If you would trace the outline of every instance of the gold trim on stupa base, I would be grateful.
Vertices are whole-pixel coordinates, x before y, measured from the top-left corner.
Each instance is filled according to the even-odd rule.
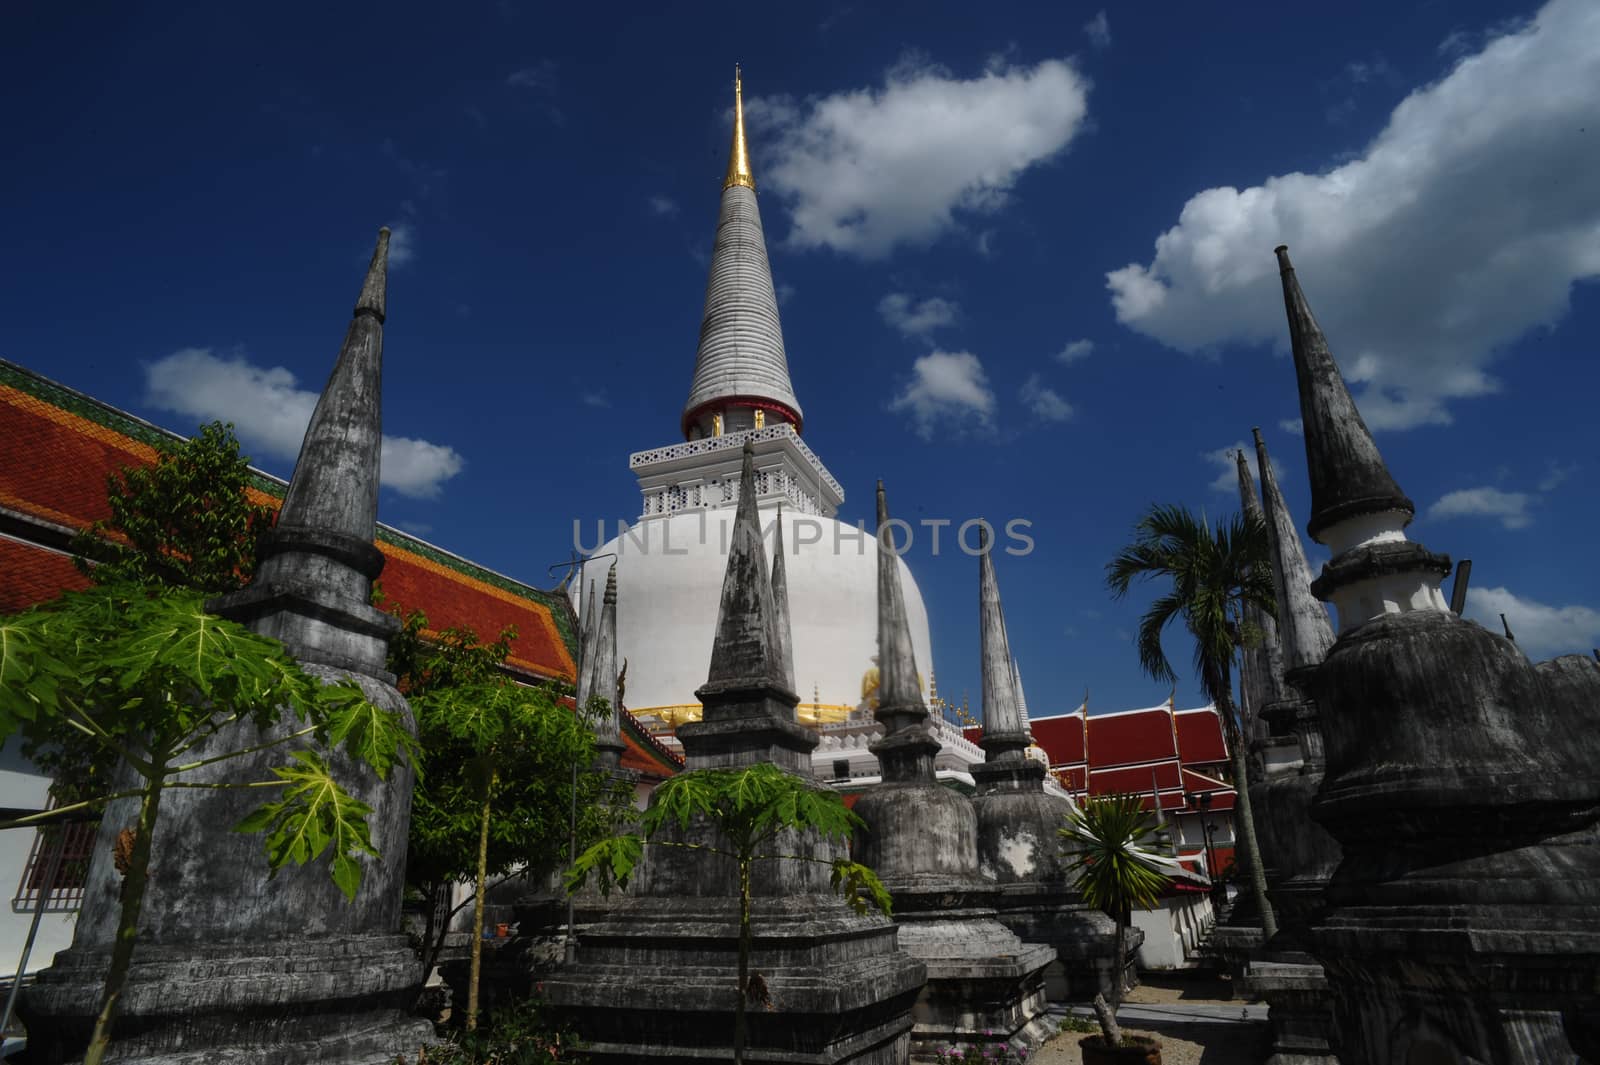
[[[630,707],[629,711],[654,735],[674,732],[684,723],[702,720],[703,707],[699,703],[637,708]],[[856,707],[838,704],[802,703],[796,705],[796,719],[800,724],[814,728],[845,722]]]

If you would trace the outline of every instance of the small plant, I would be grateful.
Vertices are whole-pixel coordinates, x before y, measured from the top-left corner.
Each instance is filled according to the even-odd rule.
[[[1027,1059],[1027,1052],[1014,1050],[1009,1044],[1001,1043],[977,1044],[968,1043],[952,1046],[941,1052],[937,1061],[942,1065],[1013,1065],[1023,1065]]]
[[[448,1042],[421,1050],[413,1061],[402,1054],[392,1065],[545,1065],[574,1060],[583,1045],[575,1033],[547,1016],[539,999],[528,997],[491,1013],[482,1028],[455,1031]]]
[[[1085,1017],[1074,1014],[1070,1014],[1061,1021],[1059,1031],[1066,1033],[1091,1034],[1097,1030],[1096,1023]]]

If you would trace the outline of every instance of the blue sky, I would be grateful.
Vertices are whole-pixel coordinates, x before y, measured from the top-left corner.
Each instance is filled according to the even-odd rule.
[[[1035,552],[997,563],[1012,637],[1035,715],[1074,708],[1087,687],[1095,710],[1154,704],[1167,692],[1140,676],[1129,637],[1146,597],[1109,600],[1102,569],[1150,502],[1182,502],[1220,515],[1238,506],[1226,451],[1262,425],[1299,523],[1307,519],[1307,485],[1272,246],[1289,243],[1303,283],[1397,479],[1417,503],[1416,540],[1474,563],[1472,612],[1507,617],[1534,655],[1584,650],[1600,642],[1600,570],[1595,565],[1600,233],[1600,9],[1590,0],[1335,5],[805,4],[666,9],[501,3],[435,5],[11,5],[0,42],[1,195],[10,208],[0,248],[0,355],[183,433],[214,416],[234,420],[258,465],[287,476],[310,401],[332,364],[377,226],[396,227],[386,347],[384,520],[535,585],[570,548],[573,520],[637,516],[628,453],[673,442],[691,372],[727,140],[733,62],[743,62],[756,176],[806,438],[848,490],[844,519],[869,517],[874,478],[885,478],[897,517],[1030,519]],[[919,547],[909,557],[930,608],[941,693],[977,692],[976,561]],[[1184,669],[1190,648],[1175,632],[1168,653]]]

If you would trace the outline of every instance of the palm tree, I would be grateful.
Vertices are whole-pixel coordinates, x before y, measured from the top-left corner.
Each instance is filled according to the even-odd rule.
[[[1130,910],[1152,908],[1171,878],[1161,869],[1178,870],[1179,865],[1138,845],[1155,827],[1143,807],[1142,797],[1125,793],[1091,798],[1066,814],[1066,824],[1060,831],[1072,860],[1068,871],[1087,904],[1112,914],[1116,927],[1112,1003],[1106,1008],[1102,994],[1095,995],[1095,1008],[1106,1042],[1114,1048],[1123,1044],[1114,1015],[1121,1004],[1125,930]]]
[[[1194,640],[1194,668],[1208,697],[1216,704],[1228,740],[1237,795],[1236,821],[1244,847],[1243,864],[1259,908],[1264,936],[1270,939],[1278,929],[1269,903],[1250,802],[1246,765],[1246,730],[1232,695],[1233,654],[1248,640],[1260,638],[1242,622],[1246,604],[1276,614],[1267,531],[1259,518],[1241,514],[1215,527],[1183,506],[1155,505],[1135,525],[1135,540],[1105,567],[1107,584],[1118,600],[1125,597],[1135,580],[1170,580],[1170,588],[1150,605],[1140,622],[1137,646],[1142,669],[1155,680],[1173,682],[1178,679],[1162,647],[1162,632],[1180,618]]]

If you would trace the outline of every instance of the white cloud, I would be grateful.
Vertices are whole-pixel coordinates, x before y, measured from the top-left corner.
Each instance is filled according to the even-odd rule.
[[[507,77],[506,84],[510,86],[530,89],[546,92],[552,91],[556,88],[557,66],[553,60],[545,59],[515,71]]]
[[[971,353],[935,351],[914,361],[912,379],[901,393],[890,403],[890,410],[910,412],[918,433],[925,439],[931,439],[936,428],[987,430],[990,426],[996,402],[979,358]]]
[[[1028,69],[993,62],[980,77],[963,80],[925,61],[910,58],[888,71],[883,87],[848,90],[798,103],[783,97],[747,100],[746,115],[753,132],[770,142],[762,149],[764,185],[790,206],[793,224],[787,241],[798,248],[828,248],[865,258],[883,257],[899,244],[926,245],[957,224],[957,214],[982,215],[1001,209],[1020,174],[1064,150],[1081,128],[1087,113],[1088,81],[1063,60],[1046,60]]]
[[[904,293],[891,293],[883,297],[878,306],[879,313],[885,322],[906,336],[927,338],[934,330],[954,324],[960,307],[954,302],[938,297],[932,297],[918,302],[911,295]]]
[[[653,195],[648,198],[648,202],[651,212],[657,216],[668,217],[673,216],[679,213],[680,207],[674,200],[668,197],[659,195]]]
[[[1526,512],[1532,497],[1524,492],[1506,492],[1496,488],[1486,486],[1452,491],[1430,505],[1426,513],[1428,518],[1437,520],[1473,516],[1495,517],[1508,529],[1523,529],[1532,523],[1532,517]]]
[[[1060,422],[1070,419],[1074,412],[1073,407],[1054,390],[1043,385],[1040,375],[1036,373],[1029,376],[1020,390],[1020,398],[1033,415],[1043,421]]]
[[[1092,46],[1098,49],[1103,49],[1109,47],[1111,43],[1111,35],[1106,11],[1101,10],[1083,26],[1083,30],[1088,37]]]
[[[1304,433],[1304,424],[1303,419],[1298,418],[1280,420],[1278,424],[1281,430],[1290,434],[1303,437]]]
[[[1360,406],[1368,426],[1394,429],[1449,422],[1448,401],[1491,393],[1499,385],[1485,370],[1502,349],[1532,328],[1553,324],[1566,312],[1572,284],[1600,274],[1600,132],[1593,127],[1600,102],[1600,7],[1591,0],[1552,0],[1532,22],[1459,62],[1441,81],[1416,90],[1395,108],[1386,127],[1357,157],[1321,174],[1290,173],[1247,189],[1211,188],[1190,198],[1174,227],[1160,236],[1150,265],[1132,264],[1106,275],[1119,322],[1183,351],[1196,352],[1227,344],[1286,344],[1287,334],[1272,247],[1288,243],[1310,298],[1351,383],[1361,385]]]
[[[1095,346],[1093,341],[1085,338],[1069,342],[1056,356],[1056,360],[1064,364],[1069,364],[1089,356],[1093,351]]]
[[[415,259],[416,251],[415,228],[409,223],[398,223],[390,226],[390,234],[388,260],[390,266],[403,267]]]
[[[1551,460],[1547,466],[1547,471],[1537,484],[1537,490],[1542,493],[1547,493],[1554,490],[1580,469],[1577,463],[1568,463],[1564,464]]]
[[[299,387],[295,376],[284,367],[259,368],[240,357],[222,358],[203,348],[185,348],[145,366],[147,403],[203,421],[218,420],[232,422],[242,443],[261,453],[291,463],[296,459],[319,394]],[[381,484],[403,495],[418,498],[437,498],[443,483],[464,469],[464,460],[454,449],[423,440],[383,435],[381,455]]]
[[[1552,606],[1518,596],[1504,587],[1482,588],[1469,586],[1464,615],[1479,622],[1495,633],[1503,632],[1499,615],[1503,613],[1518,643],[1531,658],[1538,660],[1569,653],[1587,654],[1600,643],[1600,611],[1582,605]]]

